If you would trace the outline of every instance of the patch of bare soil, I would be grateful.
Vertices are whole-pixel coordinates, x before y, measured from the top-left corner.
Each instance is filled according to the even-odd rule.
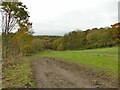
[[[36,88],[117,88],[117,79],[114,79],[110,76],[112,75],[107,75],[103,72],[99,72],[92,69],[87,68],[81,65],[81,66],[76,64],[63,62],[64,61],[57,60],[50,58],[38,58],[34,60],[33,59],[31,65],[32,67],[36,85]]]

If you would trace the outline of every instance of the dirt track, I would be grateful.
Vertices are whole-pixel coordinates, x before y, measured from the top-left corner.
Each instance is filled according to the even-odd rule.
[[[94,70],[86,68],[82,66],[70,63],[66,63],[62,61],[57,60],[48,58],[37,58],[39,59],[32,60],[33,75],[34,75],[36,86],[38,88],[107,88],[111,88],[117,87],[116,81],[115,79],[111,79],[110,75],[106,76],[104,72],[97,72]]]

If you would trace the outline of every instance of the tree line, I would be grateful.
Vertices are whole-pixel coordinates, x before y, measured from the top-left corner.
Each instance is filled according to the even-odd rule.
[[[98,28],[100,29],[96,28],[90,29],[84,31],[80,30],[76,30],[68,33],[63,36],[55,36],[58,38],[49,37],[48,40],[43,39],[46,37],[38,36],[33,36],[35,37],[39,37],[36,39],[39,39],[39,43],[38,47],[42,49],[43,50],[49,49],[50,50],[56,50],[60,51],[65,50],[75,50],[90,49],[98,48],[109,47],[116,46],[120,43],[118,41],[120,40],[117,36],[119,35],[118,30],[119,32],[118,28],[114,27],[107,27],[103,28]],[[49,47],[44,47],[47,46]],[[42,46],[43,44],[43,48]],[[43,38],[40,38],[41,37]]]
[[[4,61],[5,65],[7,62],[11,62],[12,64],[12,59],[14,63],[14,59],[16,62],[18,58],[19,59],[22,55],[26,55],[26,54],[31,52],[30,49],[31,51],[32,35],[33,33],[32,28],[32,24],[29,20],[29,11],[28,13],[27,8],[25,4],[24,6],[22,2],[2,2],[0,10],[1,12],[2,17],[1,21],[2,37],[2,57]],[[17,31],[14,31],[15,30]]]

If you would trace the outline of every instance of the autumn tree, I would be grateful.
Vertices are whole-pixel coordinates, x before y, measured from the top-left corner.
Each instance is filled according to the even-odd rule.
[[[118,46],[119,45],[120,47],[120,23],[115,23],[117,24],[111,25],[112,27],[112,33],[113,37],[115,40]]]
[[[85,31],[75,30],[77,31],[70,32],[68,33],[63,36],[63,41],[62,43],[64,44],[62,44],[65,50],[75,50],[86,49],[95,48],[108,47],[115,46],[115,42],[112,35],[112,28],[108,27],[104,27],[106,28],[99,28],[99,29],[97,28],[89,29]],[[118,37],[119,34],[117,34],[117,38]],[[55,44],[57,45],[57,41]],[[119,39],[115,39],[117,40]]]
[[[2,13],[2,36],[3,46],[2,44],[3,48],[3,55],[5,58],[9,55],[7,55],[9,50],[8,45],[9,45],[8,42],[9,41],[11,37],[9,35],[12,31],[16,29],[21,28],[20,25],[21,27],[21,25],[26,27],[28,22],[29,22],[29,16],[27,10],[26,12],[27,8],[25,5],[24,6],[22,2],[3,2],[2,5],[1,9]]]
[[[30,29],[28,24],[27,27],[21,25],[17,32],[16,32],[12,38],[12,41],[14,46],[14,50],[12,51],[16,52],[13,54],[22,55],[29,55],[27,54],[31,53],[32,49],[32,34],[34,34],[30,31],[28,30]]]

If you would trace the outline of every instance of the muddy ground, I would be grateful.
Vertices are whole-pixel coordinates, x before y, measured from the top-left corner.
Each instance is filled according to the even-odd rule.
[[[82,65],[78,65],[76,64],[63,62],[63,61],[50,58],[38,58],[33,60],[32,59],[32,64],[31,64],[33,72],[33,76],[35,81],[35,84],[37,88],[116,88],[117,86],[117,78],[112,78],[110,74],[108,75],[104,73],[106,72],[102,72],[87,68]]]

